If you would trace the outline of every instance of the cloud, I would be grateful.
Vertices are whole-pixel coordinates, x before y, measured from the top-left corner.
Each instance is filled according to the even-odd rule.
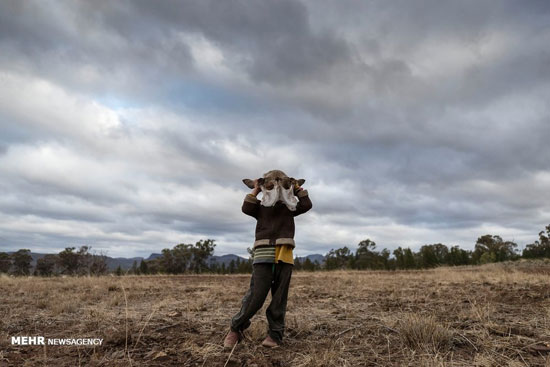
[[[57,251],[68,245],[87,244],[116,256],[145,255],[179,243],[215,237],[219,252],[245,254],[253,239],[254,221],[239,210],[246,190],[240,179],[257,177],[274,167],[305,179],[315,208],[297,222],[297,254],[325,251],[345,245],[352,247],[369,236],[381,247],[412,246],[440,242],[471,248],[479,236],[490,232],[528,244],[550,220],[550,208],[544,199],[550,175],[548,137],[550,133],[548,100],[550,96],[548,52],[550,8],[545,1],[519,5],[511,1],[420,2],[258,1],[247,2],[174,1],[62,2],[52,3],[7,1],[0,4],[0,187],[5,194],[0,199],[0,251],[28,247],[43,251]]]

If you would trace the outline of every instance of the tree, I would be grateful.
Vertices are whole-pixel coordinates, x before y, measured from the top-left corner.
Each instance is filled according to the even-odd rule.
[[[91,267],[94,261],[93,256],[91,252],[91,247],[84,245],[78,249],[77,254],[77,268],[76,273],[80,275],[90,275],[91,271]]]
[[[30,271],[32,258],[31,253],[29,249],[21,249],[16,252],[12,254],[13,264],[13,269],[14,267],[13,273],[16,275],[29,275]]]
[[[149,261],[149,266],[156,268],[160,268],[164,273],[178,274],[188,272],[188,271],[198,273],[209,270],[214,271],[216,270],[212,263],[211,263],[209,267],[208,260],[213,254],[215,246],[215,241],[211,239],[197,241],[195,245],[182,243],[177,245],[172,249],[162,249],[162,255],[160,258]],[[153,270],[149,269],[149,273]]]
[[[238,257],[235,263],[235,265],[236,273],[240,273],[241,263],[240,257],[239,259]]]
[[[315,271],[315,265],[310,259],[306,257],[306,258],[304,261],[302,266],[304,271],[308,271],[310,272]]]
[[[115,273],[117,276],[121,276],[123,273],[123,272],[120,265],[119,264],[115,272]]]
[[[381,269],[391,270],[395,270],[395,259],[390,258],[391,254],[389,250],[385,248],[379,253],[379,258],[382,265]]]
[[[107,270],[106,256],[100,253],[99,255],[91,252],[91,246],[82,245],[76,252],[76,247],[67,247],[57,255],[58,260],[58,264],[61,269],[61,273],[71,275],[90,275],[92,274],[97,275],[104,274]]]
[[[497,260],[496,256],[494,252],[484,252],[480,257],[478,261],[480,265],[481,264],[484,264],[497,262]]]
[[[102,254],[98,255],[97,254],[93,254],[92,256],[91,254],[91,260],[89,264],[89,268],[88,270],[89,274],[98,276],[107,273],[108,268],[107,263],[107,258],[106,256]]]
[[[447,263],[446,262],[448,258],[449,250],[447,246],[443,244],[439,243],[431,245],[433,249],[433,251],[437,260],[438,265],[442,265]]]
[[[192,267],[193,249],[193,245],[189,244],[184,244],[182,243],[175,246],[172,250],[173,262],[174,260],[173,269],[169,272],[176,274],[185,273],[189,269],[190,271]]]
[[[470,262],[471,252],[466,250],[461,249],[457,246],[453,246],[449,251],[449,255],[448,253],[446,264],[456,266],[461,265],[468,265]]]
[[[395,257],[396,267],[399,269],[405,269],[405,263],[404,250],[401,248],[403,247],[398,247],[393,251],[394,259]]]
[[[415,257],[411,249],[409,248],[404,249],[399,247],[392,252],[395,258],[395,264],[396,268],[401,269],[412,269],[416,267]]]
[[[432,245],[423,245],[417,254],[417,260],[418,258],[417,264],[422,268],[432,268],[437,266],[441,264],[435,247]]]
[[[241,260],[239,257],[236,264],[237,272],[238,273],[251,273],[252,271],[252,260],[248,259]]]
[[[54,274],[56,266],[59,261],[58,256],[53,254],[48,254],[43,257],[37,260],[36,268],[35,272],[39,275],[44,276],[50,276]]]
[[[7,273],[9,272],[12,265],[12,259],[10,255],[8,253],[4,252],[0,252],[0,273]]]
[[[350,267],[360,269],[388,269],[393,267],[393,263],[390,259],[390,253],[388,249],[384,249],[380,252],[376,251],[376,243],[369,239],[367,239],[360,242],[356,251],[354,258],[355,261],[350,262]]]
[[[298,271],[301,270],[302,270],[302,262],[300,258],[296,257],[294,260],[294,270]]]
[[[177,269],[174,253],[175,252],[167,248],[166,248],[162,250],[162,255],[161,257],[157,259],[159,263],[161,271],[165,273],[176,273]],[[180,246],[179,244],[175,247]]]
[[[316,271],[321,269],[321,265],[318,260],[316,260],[311,263],[313,263],[313,267],[312,270],[315,271]]]
[[[538,240],[531,244],[528,244],[521,255],[525,258],[541,258],[546,257],[546,258],[550,257],[550,225],[545,227],[546,233],[543,231],[539,232],[539,240]]]
[[[150,274],[156,274],[164,272],[161,262],[162,257],[159,257],[154,259],[148,260],[146,261],[149,275]]]
[[[344,247],[335,250],[331,249],[327,255],[325,261],[325,267],[327,270],[344,269],[346,268],[348,264],[351,257],[353,256],[351,252],[348,247]]]
[[[195,245],[192,249],[192,254],[193,268],[196,274],[208,269],[206,264],[206,260],[213,254],[215,246],[216,246],[215,241],[211,239],[201,240],[195,243]]]
[[[358,269],[374,269],[378,268],[378,255],[375,251],[376,247],[376,243],[369,239],[359,242],[355,257],[356,260],[354,266]]]
[[[140,274],[148,274],[149,272],[148,266],[147,265],[147,261],[145,260],[141,260],[139,268]]]
[[[220,274],[221,271],[220,264],[216,262],[212,261],[211,260],[209,268],[210,272]]]
[[[509,260],[514,260],[518,257],[516,252],[517,244],[511,241],[504,241],[500,236],[487,234],[478,238],[472,257],[475,263],[481,263],[481,257],[486,253],[490,253],[483,258],[483,261],[495,260],[491,262],[499,262]]]
[[[404,268],[407,269],[412,269],[416,267],[417,265],[415,259],[415,257],[411,249],[410,248],[406,248],[404,251]]]
[[[66,250],[61,251],[58,255],[59,266],[62,268],[61,272],[64,274],[72,275],[76,274],[79,268],[79,254],[74,251],[76,247],[68,247],[64,249]]]

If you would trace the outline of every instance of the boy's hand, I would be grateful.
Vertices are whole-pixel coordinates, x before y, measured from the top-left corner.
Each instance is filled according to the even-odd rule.
[[[256,196],[261,192],[261,189],[258,183],[258,181],[256,178],[254,181],[254,189],[252,189],[251,194],[251,195]]]
[[[303,190],[303,189],[301,186],[297,186],[297,184],[294,188],[294,195],[297,195],[298,193],[299,192]]]

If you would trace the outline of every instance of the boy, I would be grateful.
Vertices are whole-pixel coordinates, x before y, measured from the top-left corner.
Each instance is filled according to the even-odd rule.
[[[224,339],[224,348],[233,348],[242,338],[242,332],[250,326],[250,320],[262,306],[271,288],[272,300],[266,312],[269,327],[267,336],[261,344],[266,347],[275,347],[281,344],[284,331],[286,307],[288,292],[293,265],[294,234],[295,230],[294,217],[304,213],[311,209],[312,205],[307,192],[300,187],[306,180],[290,178],[283,172],[278,170],[268,171],[262,178],[253,181],[248,179],[242,181],[253,191],[245,197],[242,209],[244,213],[257,219],[253,252],[253,271],[249,289],[243,298],[241,309],[231,320],[231,330]],[[256,198],[260,191],[264,194],[261,201]]]

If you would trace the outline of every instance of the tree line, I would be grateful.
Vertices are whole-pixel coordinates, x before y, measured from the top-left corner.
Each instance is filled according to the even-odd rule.
[[[57,254],[48,254],[37,260],[36,265],[32,274],[41,276],[62,275],[99,275],[107,273],[107,267],[106,256],[102,254],[96,254],[91,252],[91,247],[87,246],[81,246],[78,250],[74,247],[68,247]],[[32,266],[31,265],[32,260],[31,251],[28,249],[21,249],[16,252],[9,254],[4,252],[0,252],[0,273],[7,273],[15,275],[24,276],[31,275]]]
[[[442,266],[475,265],[506,261],[514,261],[520,259],[550,258],[550,224],[543,231],[539,232],[539,239],[533,243],[526,246],[520,254],[518,246],[514,241],[504,241],[501,236],[488,234],[478,238],[473,250],[465,250],[457,246],[449,247],[440,243],[421,246],[418,251],[414,252],[409,248],[399,247],[391,252],[385,248],[380,251],[376,250],[376,243],[369,239],[364,240],[359,243],[354,253],[347,247],[332,250],[327,254],[323,265],[318,264],[314,270],[357,269],[387,270],[404,269],[424,269]]]
[[[539,239],[525,247],[520,255],[516,242],[506,241],[499,236],[487,234],[478,238],[473,250],[465,250],[457,246],[449,247],[440,243],[421,246],[416,252],[408,248],[399,247],[392,251],[385,248],[379,251],[375,242],[369,239],[361,241],[353,253],[347,246],[336,249],[331,249],[326,255],[323,263],[314,262],[307,258],[295,258],[295,270],[311,271],[349,269],[366,270],[426,269],[441,266],[474,265],[506,261],[512,261],[520,259],[550,258],[550,224],[539,235]],[[248,248],[249,258],[233,260],[227,264],[209,261],[215,250],[215,239],[199,240],[194,244],[179,244],[170,249],[165,247],[159,257],[149,260],[142,260],[139,264],[135,261],[130,269],[124,270],[119,266],[113,273],[117,275],[207,273],[228,274],[252,272],[252,251]],[[69,247],[57,254],[50,254],[38,259],[32,275],[42,276],[63,275],[100,275],[108,273],[107,259],[105,255],[92,253],[89,246]],[[27,249],[21,249],[11,254],[0,252],[0,272],[23,276],[31,274],[31,252]]]
[[[250,257],[248,260],[242,259],[232,260],[228,264],[209,261],[214,252],[215,246],[215,240],[209,239],[199,241],[194,244],[179,244],[170,249],[166,248],[162,250],[161,256],[154,259],[141,261],[139,267],[135,262],[128,274],[178,274],[193,273],[198,274],[207,272],[208,273],[229,274],[238,273],[250,273],[252,270],[252,261]],[[124,273],[121,269],[117,269],[116,273],[120,275]],[[249,248],[249,254],[252,252]]]

